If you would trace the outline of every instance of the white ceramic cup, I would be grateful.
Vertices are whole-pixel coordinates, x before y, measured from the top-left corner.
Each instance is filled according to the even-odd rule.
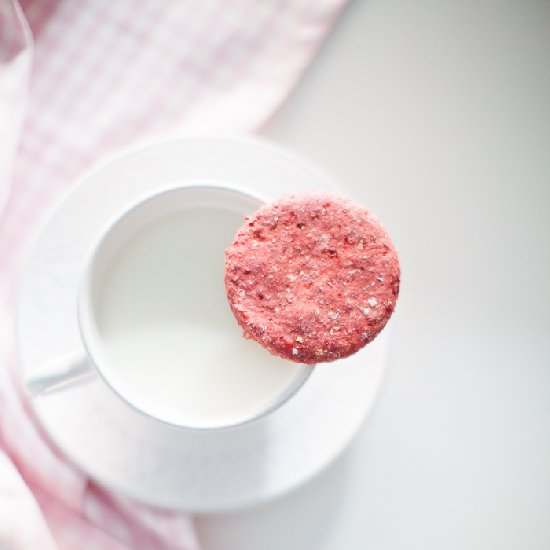
[[[292,373],[271,399],[263,402],[245,415],[228,415],[215,422],[189,422],[179,419],[175,421],[168,415],[160,414],[135,400],[122,380],[113,375],[113,370],[105,353],[105,346],[97,321],[98,298],[104,276],[114,260],[127,243],[139,232],[154,223],[179,212],[183,215],[187,212],[200,211],[205,208],[236,212],[243,216],[254,211],[264,202],[263,198],[232,186],[199,182],[195,184],[173,186],[132,204],[106,227],[92,249],[82,275],[77,298],[78,321],[83,347],[35,368],[25,380],[25,385],[30,395],[36,397],[49,392],[67,390],[72,384],[79,384],[98,377],[124,402],[141,413],[157,420],[188,429],[222,429],[247,423],[262,417],[280,407],[302,386],[312,372],[312,366],[287,363]],[[211,345],[216,346],[215,340]],[[253,346],[258,344],[246,343]]]

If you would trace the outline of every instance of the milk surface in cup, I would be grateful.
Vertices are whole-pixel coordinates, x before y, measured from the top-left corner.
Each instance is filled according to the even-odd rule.
[[[278,399],[295,381],[305,367],[272,356],[255,342],[244,339],[227,302],[224,284],[224,250],[231,242],[246,213],[224,208],[203,206],[171,212],[137,230],[117,251],[97,283],[93,299],[94,314],[102,350],[101,371],[126,400],[151,415],[175,424],[203,428],[235,423],[252,417]]]

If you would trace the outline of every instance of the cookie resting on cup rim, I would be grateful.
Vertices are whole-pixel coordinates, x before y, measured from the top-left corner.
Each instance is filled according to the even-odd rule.
[[[399,292],[400,272],[398,256],[389,236],[376,217],[355,202],[335,194],[310,192],[298,195],[288,195],[259,208],[253,215],[249,216],[226,251],[225,282],[228,300],[235,317],[247,336],[255,340],[272,353],[295,362],[312,364],[333,361],[351,355],[373,340],[385,326],[394,309]]]

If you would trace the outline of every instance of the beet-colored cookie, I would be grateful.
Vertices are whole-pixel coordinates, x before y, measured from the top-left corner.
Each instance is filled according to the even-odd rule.
[[[237,232],[234,242],[226,251],[225,285],[230,306],[245,335],[254,339],[274,354],[297,362],[310,364],[337,360],[352,354],[374,339],[383,328],[394,310],[399,290],[400,270],[396,251],[388,235],[375,216],[355,203],[338,195],[323,193],[307,193],[286,196],[257,210]]]

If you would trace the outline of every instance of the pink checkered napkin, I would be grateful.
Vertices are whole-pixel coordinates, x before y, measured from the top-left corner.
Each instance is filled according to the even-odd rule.
[[[0,549],[192,549],[198,547],[188,515],[154,509],[113,494],[91,481],[49,446],[39,427],[32,421],[28,404],[17,381],[13,340],[9,331],[22,254],[37,221],[51,201],[84,169],[107,152],[144,136],[176,130],[205,133],[254,131],[262,125],[289,93],[331,26],[346,0],[115,0],[0,0],[0,533]]]

